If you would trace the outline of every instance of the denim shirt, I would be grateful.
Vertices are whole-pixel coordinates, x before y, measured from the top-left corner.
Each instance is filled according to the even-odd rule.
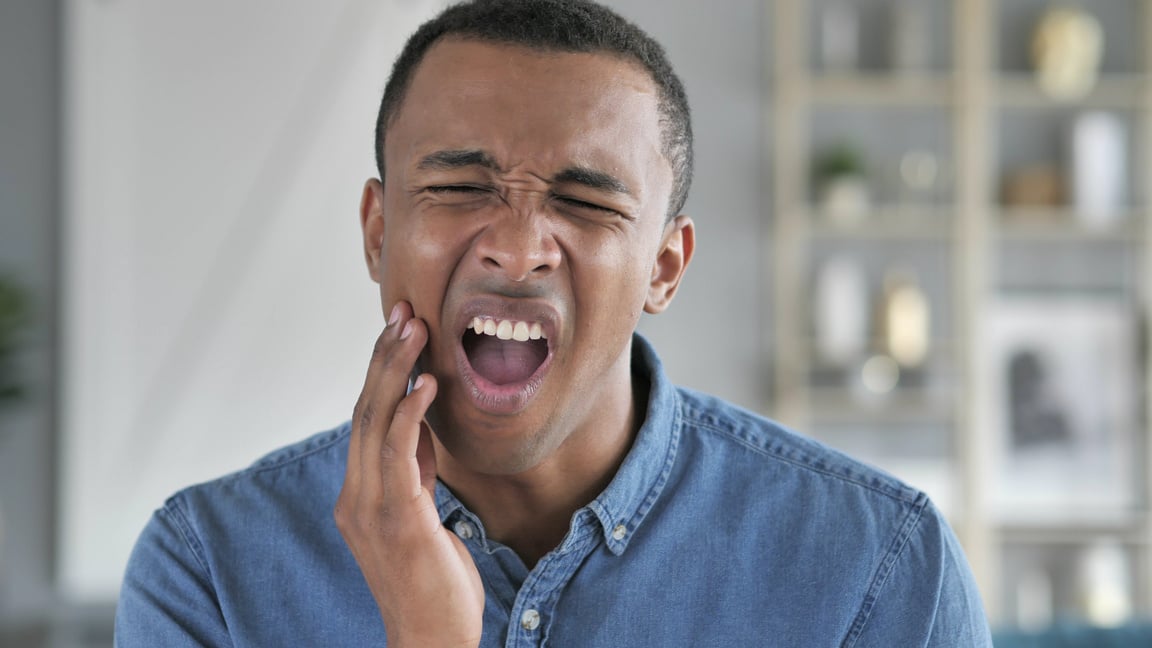
[[[992,646],[980,599],[957,539],[927,497],[895,479],[718,399],[672,386],[647,341],[635,337],[633,371],[646,376],[651,386],[646,418],[627,457],[605,492],[574,514],[565,540],[529,570],[513,551],[486,536],[484,524],[441,484],[435,498],[445,526],[463,539],[477,565],[486,591],[482,646],[500,646],[708,646],[855,647]],[[385,646],[385,630],[376,604],[331,515],[343,478],[351,426],[347,424],[271,454],[248,469],[177,493],[149,521],[134,549],[122,587],[116,622],[116,646]]]

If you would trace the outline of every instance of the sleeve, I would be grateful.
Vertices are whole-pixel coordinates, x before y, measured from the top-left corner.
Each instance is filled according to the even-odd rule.
[[[844,645],[856,648],[880,648],[893,646],[935,648],[992,648],[991,636],[980,595],[960,545],[952,531],[930,502],[926,502],[918,522],[903,544],[898,547],[890,571],[877,581],[861,613],[864,621],[855,637],[850,636]]]
[[[207,647],[223,647],[232,645],[227,628],[199,542],[174,498],[154,514],[139,537],[130,557],[121,589],[116,614],[114,643],[117,648],[202,646]]]

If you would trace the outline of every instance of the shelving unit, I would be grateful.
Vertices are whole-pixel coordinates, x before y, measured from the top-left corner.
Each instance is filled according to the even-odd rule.
[[[1152,52],[1151,0],[1103,0],[1076,4],[1098,18],[1106,43],[1098,80],[1088,96],[1057,101],[1040,89],[1027,62],[1027,45],[1038,16],[1052,4],[1044,0],[921,0],[931,38],[923,66],[910,71],[888,69],[872,45],[888,42],[885,20],[900,0],[849,1],[861,17],[861,48],[870,48],[857,69],[824,70],[819,59],[819,19],[835,0],[769,0],[766,5],[770,38],[767,119],[772,226],[768,231],[771,265],[764,270],[772,291],[771,396],[765,407],[773,417],[904,477],[936,498],[963,542],[995,626],[1034,623],[1045,614],[1024,610],[1048,589],[1051,620],[1094,620],[1083,604],[1081,562],[1119,560],[1129,572],[1125,593],[1132,618],[1152,618],[1152,444],[1147,407],[1152,391],[1147,349],[1152,311],[1152,241],[1148,192],[1152,184]],[[1021,296],[1028,300],[1099,299],[1110,308],[1127,308],[1126,327],[1132,331],[1132,380],[1124,384],[1131,418],[1104,440],[1115,444],[1130,473],[1123,498],[1107,512],[1061,504],[1054,494],[1052,511],[1006,508],[1002,462],[1026,442],[1005,439],[1005,397],[989,391],[989,377],[999,370],[997,308]],[[886,267],[912,267],[928,300],[932,330],[926,362],[887,394],[870,394],[858,384],[862,361],[829,365],[821,360],[813,324],[815,276],[829,259],[847,254],[856,258],[873,305]],[[1036,206],[1002,204],[1001,179],[1026,161],[1061,166],[1061,134],[1072,117],[1088,109],[1117,113],[1127,129],[1129,198],[1108,227],[1089,227],[1068,201]],[[873,200],[862,218],[831,219],[818,204],[811,171],[820,149],[849,138],[881,169],[867,174]],[[909,202],[891,182],[896,153],[912,149],[932,152],[939,168],[933,191]],[[870,326],[868,347],[876,347]]]

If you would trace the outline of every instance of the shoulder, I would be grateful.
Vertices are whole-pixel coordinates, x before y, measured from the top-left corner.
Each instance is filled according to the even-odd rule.
[[[144,545],[182,545],[192,555],[205,572],[235,571],[237,565],[269,559],[266,544],[274,538],[289,537],[301,542],[308,540],[331,544],[336,535],[330,518],[343,480],[350,426],[345,424],[273,451],[246,468],[212,480],[184,488],[168,498],[151,519],[137,544],[138,550]]]
[[[750,470],[768,469],[789,474],[807,481],[832,482],[871,493],[880,498],[922,507],[927,498],[921,492],[889,474],[787,428],[765,417],[712,396],[684,388],[678,388],[679,412],[681,429],[686,442],[724,446],[733,454],[743,455],[744,462]]]
[[[295,443],[270,452],[253,463],[249,468],[235,473],[232,477],[242,477],[247,474],[256,474],[279,469],[294,463],[306,462],[310,460],[323,461],[331,460],[333,451],[339,453],[345,451],[352,426],[349,420],[334,428],[313,435]],[[344,458],[343,454],[338,454],[340,459]]]
[[[737,535],[757,539],[745,568],[775,574],[802,609],[821,610],[820,624],[847,629],[849,640],[842,645],[926,645],[925,638],[935,633],[945,637],[948,631],[968,632],[977,637],[986,632],[978,596],[961,549],[946,521],[924,493],[877,469],[759,415],[716,398],[686,389],[678,389],[675,410],[678,439],[679,491],[691,505],[677,512],[706,517],[708,528],[732,528]],[[925,622],[913,628],[901,621],[901,614],[918,609]]]
[[[334,581],[356,574],[356,566],[332,521],[332,511],[343,480],[350,426],[345,424],[268,453],[245,469],[186,488],[172,495],[147,523],[135,545],[125,573],[117,613],[117,640],[126,645],[230,645],[236,636],[281,637],[284,627],[259,622],[278,615],[299,616],[315,607],[314,596],[299,600],[269,595],[268,583],[274,581],[283,592],[324,592]],[[250,641],[259,645],[290,645],[279,639]],[[378,616],[359,614],[378,623]],[[308,640],[296,643],[318,645]]]
[[[212,480],[187,487],[172,495],[161,510],[170,515],[210,517],[231,513],[237,515],[264,514],[272,511],[262,510],[269,506],[303,506],[310,502],[327,500],[324,494],[336,494],[343,477],[351,423],[346,422],[334,428],[272,451],[245,468]]]

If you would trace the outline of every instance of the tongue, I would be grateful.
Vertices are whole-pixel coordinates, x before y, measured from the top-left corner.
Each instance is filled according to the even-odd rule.
[[[473,368],[480,376],[493,383],[499,385],[524,382],[530,377],[542,363],[547,352],[546,346],[537,341],[520,342],[509,340],[502,340],[489,336],[477,336],[468,350],[469,360]]]

